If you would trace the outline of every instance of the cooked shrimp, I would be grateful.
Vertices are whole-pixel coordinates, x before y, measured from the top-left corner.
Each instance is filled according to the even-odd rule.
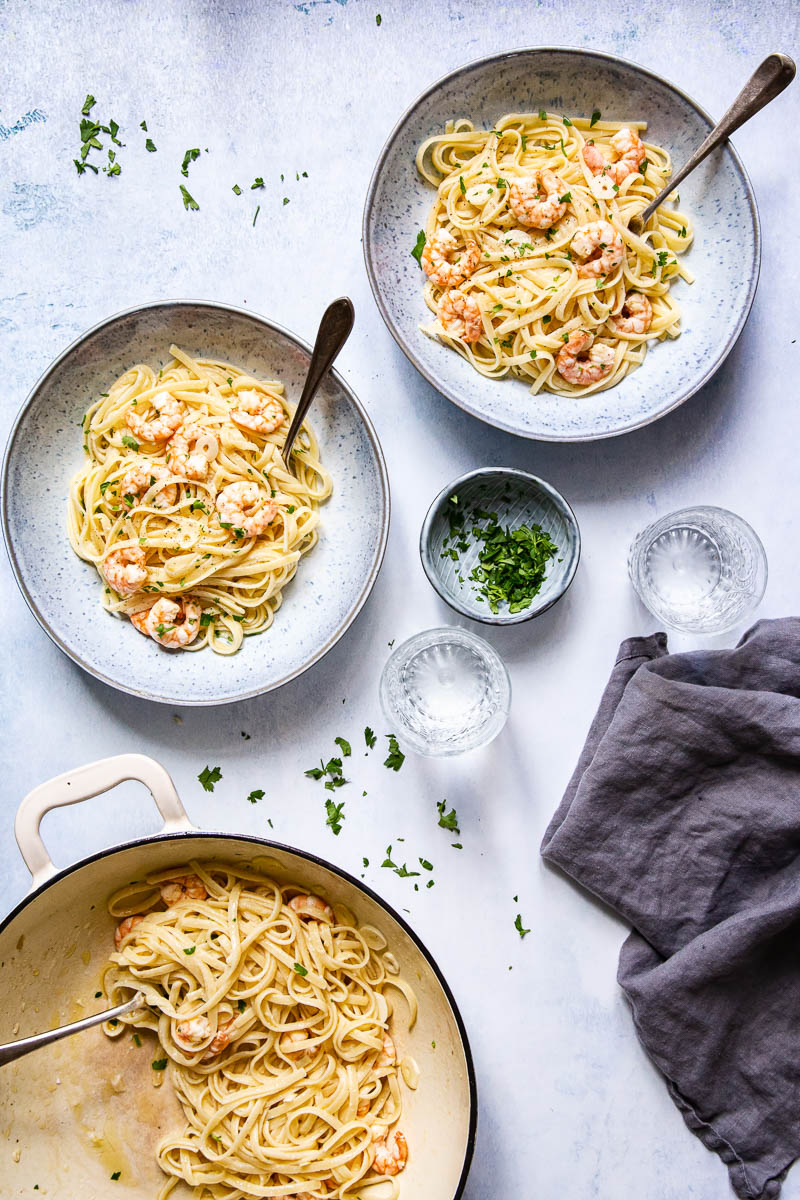
[[[569,192],[566,183],[550,169],[544,169],[536,172],[534,176],[526,177],[511,184],[508,196],[508,205],[521,225],[541,229],[547,229],[563,218],[567,209],[567,202],[560,198]]]
[[[334,924],[334,913],[332,907],[317,895],[299,894],[290,900],[288,906],[302,918],[323,921],[330,924]]]
[[[456,288],[444,292],[440,298],[437,307],[437,315],[447,335],[468,343],[476,342],[481,336],[483,329],[481,311],[476,301]]]
[[[639,172],[641,164],[645,157],[644,145],[636,132],[628,127],[623,127],[611,139],[611,146],[618,157],[616,161],[609,161],[596,144],[586,144],[583,148],[583,158],[592,173],[596,176],[604,176],[611,180],[617,187],[632,173]]]
[[[167,462],[170,470],[176,474],[185,476],[190,479],[200,481],[207,477],[210,463],[216,458],[219,451],[219,442],[216,436],[201,425],[184,423],[175,433],[167,444]]]
[[[212,1030],[211,1024],[207,1017],[199,1016],[179,1021],[175,1029],[174,1035],[175,1041],[185,1049],[191,1051],[197,1048],[210,1037]]]
[[[449,230],[443,229],[425,243],[420,259],[423,270],[435,285],[442,288],[457,287],[473,274],[480,261],[480,250],[478,245],[473,239],[468,239],[464,247],[460,247],[456,238]]]
[[[288,1057],[300,1057],[310,1052],[310,1048],[306,1044],[309,1039],[309,1034],[302,1030],[295,1030],[282,1033],[279,1038],[279,1046],[281,1051]]]
[[[125,414],[126,423],[137,438],[147,442],[166,442],[182,424],[184,413],[184,406],[167,392],[155,394],[150,404],[159,416],[146,419],[131,407]]]
[[[137,546],[128,546],[109,552],[101,564],[102,573],[111,587],[121,596],[131,595],[140,589],[147,578],[145,550]]]
[[[207,898],[208,893],[201,879],[193,873],[176,879],[167,881],[161,885],[160,890],[161,898],[167,906],[171,907],[180,902],[186,900],[201,901]]]
[[[186,647],[194,640],[200,629],[201,606],[189,596],[181,596],[177,601],[162,596],[150,609],[131,614],[131,621],[139,632],[152,638],[164,647],[173,649]]]
[[[243,389],[237,393],[235,401],[236,407],[232,408],[230,415],[232,421],[239,426],[261,436],[266,436],[279,428],[286,418],[285,411],[277,398],[255,389]]]
[[[172,478],[170,471],[162,466],[142,461],[130,469],[119,481],[117,486],[118,494],[131,508],[147,492],[158,485],[158,489],[150,502],[154,508],[164,508],[173,506],[177,499],[177,485],[173,482],[169,482]]]
[[[572,331],[566,343],[558,353],[556,363],[558,372],[569,382],[578,386],[586,386],[597,382],[608,374],[614,361],[615,356],[613,348],[605,344],[594,345],[594,335],[587,331],[578,329]]]
[[[128,916],[118,924],[115,930],[114,937],[115,948],[119,950],[124,940],[137,925],[144,919],[142,915],[136,915]]]
[[[395,1065],[397,1061],[396,1050],[393,1040],[389,1034],[384,1034],[382,1050],[376,1062],[376,1067],[385,1067]]]
[[[372,1168],[379,1174],[394,1176],[403,1170],[407,1162],[408,1152],[406,1138],[400,1130],[396,1130],[374,1142],[375,1155]]]
[[[627,293],[620,313],[612,318],[612,323],[618,333],[641,335],[648,330],[651,324],[653,315],[652,306],[647,296],[640,293]]]
[[[624,249],[622,238],[609,222],[598,220],[580,227],[572,238],[571,248],[579,258],[585,260],[578,266],[578,275],[582,277],[608,275],[616,268],[623,259]]]
[[[273,521],[278,512],[278,506],[265,496],[264,492],[254,482],[236,482],[223,487],[216,499],[216,508],[220,518],[251,537],[256,537],[264,533]]]
[[[175,1041],[183,1048],[191,1052],[199,1048],[209,1037],[212,1031],[211,1023],[206,1016],[199,1016],[179,1021],[174,1032]],[[231,1040],[234,1017],[218,1026],[216,1033],[203,1053],[202,1060],[207,1061],[213,1058],[224,1050]]]

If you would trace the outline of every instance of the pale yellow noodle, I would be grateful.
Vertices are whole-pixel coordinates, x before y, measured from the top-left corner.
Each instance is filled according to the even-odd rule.
[[[425,230],[427,240],[446,229],[463,245],[467,236],[479,244],[481,265],[459,288],[480,305],[483,329],[480,339],[470,344],[447,334],[439,319],[420,327],[464,356],[480,374],[497,379],[509,374],[525,379],[533,393],[544,391],[573,396],[611,388],[644,360],[648,342],[680,336],[680,308],[670,294],[670,285],[678,276],[690,284],[694,279],[678,258],[693,242],[691,220],[676,208],[662,205],[640,238],[629,232],[628,221],[654,198],[671,176],[671,159],[666,149],[645,141],[646,170],[629,175],[608,200],[594,194],[600,190],[581,153],[588,140],[602,148],[624,126],[643,134],[647,123],[563,118],[558,114],[510,113],[498,120],[493,131],[478,130],[466,119],[448,122],[443,133],[428,138],[419,148],[416,161],[419,172],[438,191]],[[569,200],[565,217],[548,230],[522,229],[508,205],[509,186],[541,169],[550,169],[563,179]],[[622,237],[624,248],[623,262],[606,277],[580,278],[569,245],[579,226],[598,220],[607,220]],[[556,357],[572,330],[585,329],[614,350],[614,366],[599,382],[576,386],[556,371]],[[619,333],[608,319],[621,311],[628,291],[646,295],[654,309],[652,323],[644,335]],[[424,299],[434,313],[443,290],[427,280]]]
[[[295,475],[286,470],[280,452],[292,413],[279,382],[256,380],[242,369],[222,361],[193,358],[171,345],[172,362],[157,374],[147,365],[135,365],[90,405],[83,419],[85,462],[70,484],[67,528],[74,552],[97,568],[103,585],[102,604],[110,612],[124,616],[149,608],[159,596],[196,598],[203,611],[199,636],[185,649],[198,650],[206,646],[226,655],[238,650],[245,636],[262,632],[271,625],[282,598],[282,590],[295,574],[299,561],[318,541],[319,506],[332,492],[331,478],[320,462],[318,443],[309,422],[304,422],[293,452]],[[177,474],[177,502],[163,509],[156,506],[158,487],[133,505],[118,493],[119,480],[136,464],[167,467],[166,444],[136,441],[125,421],[128,410],[152,416],[152,397],[166,393],[183,404],[188,421],[198,418],[219,440],[219,452],[203,482]],[[213,506],[220,489],[233,482],[256,482],[278,506],[278,515],[265,534],[251,538],[224,526]],[[239,390],[256,387],[281,404],[285,414],[281,427],[263,437],[238,427],[229,417]],[[117,596],[99,570],[112,549],[141,546],[146,552],[147,582],[132,596]]]
[[[383,954],[369,946],[376,940],[336,913],[334,923],[300,919],[287,903],[304,888],[279,884],[253,867],[191,862],[125,886],[110,897],[107,907],[116,920],[144,913],[103,974],[103,990],[111,1004],[141,990],[149,1006],[104,1027],[109,1036],[119,1036],[130,1026],[153,1031],[168,1062],[168,1074],[184,1112],[185,1130],[167,1134],[157,1148],[157,1161],[167,1177],[159,1197],[163,1199],[180,1179],[192,1187],[195,1200],[250,1200],[257,1197],[290,1197],[305,1193],[321,1200],[352,1200],[379,1182],[388,1196],[397,1195],[397,1184],[373,1169],[375,1139],[395,1129],[403,1108],[400,1064],[379,1062],[393,1012],[387,986],[400,987],[409,1003],[408,1030],[413,1026],[417,1008],[413,990],[401,980],[388,978]],[[213,1034],[229,1025],[230,1043],[204,1060],[205,1046],[192,1053],[175,1038],[179,1021],[206,1017]],[[207,896],[164,906],[159,885],[191,874],[201,880]],[[302,1030],[310,1053],[299,1060],[284,1052],[281,1035]]]

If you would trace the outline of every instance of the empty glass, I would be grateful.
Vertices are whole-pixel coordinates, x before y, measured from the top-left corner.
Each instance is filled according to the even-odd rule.
[[[454,755],[487,744],[498,734],[505,724],[510,707],[511,689],[507,670],[500,657],[486,641],[463,628],[443,627],[419,633],[396,648],[386,663],[380,682],[380,699],[385,716],[402,742],[419,753],[434,756]]]
[[[667,625],[688,632],[711,634],[724,632],[744,620],[761,602],[767,582],[767,560],[761,541],[747,522],[727,510],[709,505],[679,510],[660,519],[640,533],[631,547],[628,564],[631,581],[641,600],[651,612]]]

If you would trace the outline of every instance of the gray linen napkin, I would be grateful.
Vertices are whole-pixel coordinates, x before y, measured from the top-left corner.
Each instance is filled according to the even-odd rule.
[[[665,634],[624,641],[568,791],[546,832],[541,853],[621,914],[634,927],[620,954],[618,980],[632,1006],[635,1027],[690,1129],[727,1164],[735,1194],[748,1200],[778,1197],[784,1173],[800,1152],[800,617],[756,623],[735,649],[668,655]]]

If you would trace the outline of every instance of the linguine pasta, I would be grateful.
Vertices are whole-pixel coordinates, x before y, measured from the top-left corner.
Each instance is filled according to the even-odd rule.
[[[327,1200],[364,1196],[379,1182],[381,1197],[397,1196],[396,1177],[407,1162],[405,1139],[396,1127],[402,1113],[401,1078],[416,1087],[413,1059],[400,1062],[388,1029],[392,1014],[389,988],[401,991],[409,1005],[409,1029],[416,1019],[417,1003],[412,989],[400,978],[384,937],[372,926],[357,928],[353,916],[292,885],[281,885],[252,867],[193,862],[125,886],[109,898],[108,911],[120,922],[102,987],[110,1003],[121,1003],[132,990],[143,992],[147,1006],[103,1027],[112,1038],[131,1026],[154,1031],[187,1123],[183,1131],[166,1135],[157,1148],[157,1162],[168,1177],[158,1197],[163,1200],[180,1179],[194,1189],[195,1200],[249,1200],[264,1197],[298,1197]]]
[[[302,557],[318,540],[319,506],[331,493],[331,479],[320,463],[318,443],[308,422],[303,423],[292,453],[295,475],[287,471],[280,454],[292,413],[279,382],[257,380],[242,369],[222,361],[196,359],[172,345],[173,360],[157,374],[147,365],[135,365],[90,405],[83,422],[86,461],[70,485],[67,529],[75,553],[96,567],[104,585],[102,604],[111,613],[132,618],[139,629],[167,647],[197,650],[207,645],[220,654],[235,653],[245,636],[267,630]]]
[[[661,206],[640,237],[628,230],[629,221],[657,195],[673,171],[666,149],[639,139],[647,124],[566,118],[543,112],[505,114],[491,130],[479,130],[465,118],[448,122],[444,132],[428,138],[417,150],[417,170],[437,191],[426,226],[422,265],[428,275],[424,299],[437,318],[421,328],[461,354],[483,375],[498,379],[509,374],[525,379],[533,393],[548,391],[563,395],[582,395],[614,386],[643,361],[649,342],[680,335],[680,310],[669,289],[678,277],[691,284],[692,276],[678,260],[694,236],[689,218],[675,207]],[[617,148],[627,141],[636,148],[625,157]],[[542,218],[536,226],[524,218],[530,210]],[[595,243],[586,250],[587,232]]]

